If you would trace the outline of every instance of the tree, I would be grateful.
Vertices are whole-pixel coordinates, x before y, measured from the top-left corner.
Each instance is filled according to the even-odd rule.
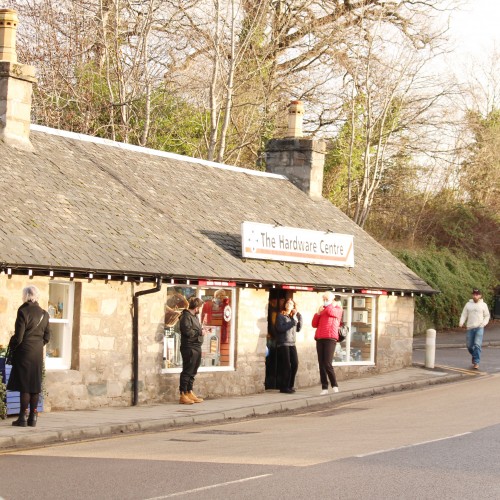
[[[424,153],[431,154],[436,136],[436,130],[444,125],[436,110],[443,106],[441,102],[452,90],[434,77],[424,73],[425,66],[432,57],[432,52],[422,49],[420,53],[412,52],[407,45],[411,42],[403,38],[397,33],[387,33],[384,24],[371,19],[360,21],[359,32],[346,40],[343,58],[345,71],[342,96],[343,100],[338,119],[343,120],[339,133],[333,142],[327,165],[325,193],[336,204],[340,203],[355,222],[364,228],[377,197],[386,196],[390,187],[395,188],[394,178],[404,182],[413,175],[408,169],[417,165],[413,158]]]
[[[500,216],[500,109],[493,108],[484,118],[477,112],[468,112],[467,121],[475,141],[470,145],[470,156],[462,165],[461,170],[460,185],[465,191],[471,203],[487,207],[494,213]]]
[[[330,97],[340,90],[336,78],[349,60],[345,58],[344,39],[364,31],[363,22],[374,21],[408,39],[408,51],[427,46],[433,37],[428,19],[444,5],[442,0],[383,2],[379,0],[274,0],[268,3],[257,0],[147,0],[135,4],[122,0],[19,0],[14,2],[21,14],[20,35],[24,62],[33,64],[40,70],[39,83],[34,102],[36,120],[43,124],[145,145],[161,142],[151,138],[153,119],[161,115],[152,108],[164,101],[152,99],[158,89],[168,88],[176,102],[183,102],[191,109],[198,109],[199,124],[206,131],[194,149],[202,157],[253,167],[266,140],[274,134],[281,134],[278,121],[290,98],[303,98],[313,105],[312,115],[325,116],[316,129],[309,126],[311,133],[320,133],[331,125],[332,101],[323,99],[325,87]]]

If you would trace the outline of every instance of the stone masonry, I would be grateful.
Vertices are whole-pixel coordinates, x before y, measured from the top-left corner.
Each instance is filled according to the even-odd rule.
[[[129,406],[132,399],[132,298],[136,291],[152,288],[151,284],[135,285],[130,283],[81,280],[81,294],[79,330],[79,342],[73,342],[72,368],[67,370],[47,370],[45,378],[45,411],[68,409],[88,409],[109,406]],[[268,294],[264,289],[244,288],[237,291],[237,306],[233,310],[236,332],[235,369],[201,372],[197,376],[195,390],[205,397],[237,396],[264,392]],[[335,366],[339,381],[372,373],[380,373],[412,365],[413,299],[409,297],[381,296],[377,299],[377,331],[375,364]],[[163,323],[167,289],[164,284],[160,292],[141,296],[139,300],[139,330],[140,342],[139,377],[139,403],[175,401],[178,397],[179,372],[162,373]],[[312,316],[321,303],[321,293],[295,292],[294,297],[303,316],[304,326],[297,336],[299,364],[296,386],[300,388],[319,384],[319,379],[313,329],[311,325]],[[30,284],[37,286],[42,294],[40,305],[46,309],[50,278],[9,276],[2,274],[0,280],[0,343],[6,345],[13,332],[17,309],[21,304],[22,288]]]

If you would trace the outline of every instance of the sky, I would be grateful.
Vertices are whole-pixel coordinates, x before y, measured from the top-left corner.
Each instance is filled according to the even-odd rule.
[[[461,10],[454,11],[451,17],[450,32],[456,42],[456,56],[459,58],[480,57],[491,49],[496,41],[497,46],[500,50],[500,2],[497,0],[469,0],[467,5]]]

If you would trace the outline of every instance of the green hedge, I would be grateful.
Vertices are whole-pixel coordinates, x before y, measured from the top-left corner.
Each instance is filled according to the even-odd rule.
[[[425,249],[416,251],[400,250],[392,252],[420,277],[441,293],[431,296],[419,297],[416,301],[416,324],[423,328],[430,328],[441,329],[457,327],[459,318],[466,301],[470,299],[472,289],[476,287],[481,289],[483,293],[483,298],[491,309],[493,298],[494,288],[497,284],[498,277],[494,275],[493,269],[498,269],[495,260],[499,257],[485,256],[473,259],[464,253],[454,252],[446,248],[429,247]]]

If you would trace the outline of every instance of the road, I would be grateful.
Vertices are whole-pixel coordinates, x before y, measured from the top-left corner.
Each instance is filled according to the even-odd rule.
[[[0,496],[8,500],[34,496],[38,499],[162,499],[173,498],[213,500],[222,498],[247,499],[436,499],[455,499],[469,496],[484,499],[500,499],[500,393],[498,389],[500,374],[482,374],[463,382],[434,386],[421,390],[397,393],[357,401],[338,407],[323,407],[318,411],[304,411],[210,426],[197,426],[158,433],[63,445],[0,456]]]
[[[470,370],[472,366],[471,360],[471,356],[465,347],[458,346],[453,348],[444,348],[436,349],[435,354],[435,366],[452,367],[466,370]],[[480,373],[496,373],[500,372],[500,347],[484,347],[481,356]],[[425,349],[415,349],[413,352],[413,362],[425,364]]]

